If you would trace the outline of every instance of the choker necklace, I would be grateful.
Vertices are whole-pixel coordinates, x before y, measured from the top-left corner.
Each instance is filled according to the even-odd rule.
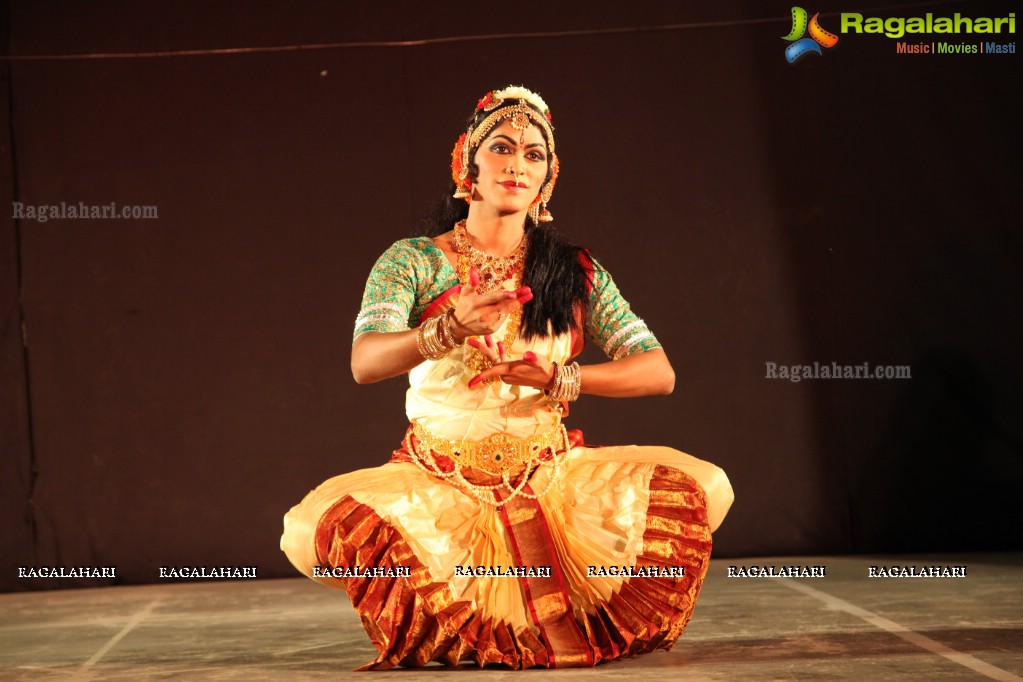
[[[466,229],[466,221],[462,220],[455,224],[453,242],[459,257],[458,274],[460,282],[464,285],[468,283],[470,269],[476,269],[481,281],[477,289],[477,293],[486,293],[497,289],[504,281],[513,280],[516,289],[520,286],[526,251],[526,240],[524,235],[519,244],[511,255],[504,257],[491,256],[473,246]]]
[[[521,288],[527,241],[524,235],[516,249],[510,256],[502,257],[492,256],[472,246],[465,225],[466,221],[462,220],[455,224],[453,240],[458,257],[458,275],[461,286],[468,284],[470,270],[475,268],[481,279],[476,289],[477,294],[487,293],[501,288],[504,282],[511,282],[512,290]],[[507,353],[518,336],[522,314],[522,306],[518,306],[510,312],[506,322],[504,340],[504,346]],[[465,363],[476,375],[494,365],[486,355],[470,346],[466,346]],[[474,337],[482,343],[482,337]],[[483,383],[491,383],[491,379]]]

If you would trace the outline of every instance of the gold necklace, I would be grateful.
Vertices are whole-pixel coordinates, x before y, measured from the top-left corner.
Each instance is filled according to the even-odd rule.
[[[526,240],[524,235],[512,255],[504,257],[492,256],[476,248],[472,245],[467,233],[465,220],[461,220],[455,225],[453,238],[455,249],[459,256],[458,276],[463,285],[469,282],[469,269],[476,269],[481,281],[477,289],[477,293],[486,293],[499,288],[502,283],[517,276],[516,289],[520,285],[526,250]]]
[[[515,251],[510,256],[502,257],[492,256],[472,246],[465,225],[466,221],[462,220],[455,224],[453,240],[458,257],[458,277],[462,287],[470,282],[469,272],[475,268],[481,280],[476,288],[476,294],[483,294],[501,288],[504,282],[510,281],[514,290],[521,287],[525,261],[527,240],[524,235]],[[517,306],[509,313],[504,340],[504,347],[508,352],[518,335],[522,314],[522,306]],[[493,361],[480,351],[466,346],[465,364],[477,374],[493,366]],[[482,343],[482,337],[474,337]]]

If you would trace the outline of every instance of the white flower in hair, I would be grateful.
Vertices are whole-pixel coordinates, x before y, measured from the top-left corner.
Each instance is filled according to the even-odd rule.
[[[524,99],[545,114],[549,113],[549,109],[542,97],[526,88],[521,86],[510,86],[494,92],[494,96],[503,100],[516,99]]]

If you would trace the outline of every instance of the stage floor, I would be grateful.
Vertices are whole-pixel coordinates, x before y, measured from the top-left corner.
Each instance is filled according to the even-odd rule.
[[[1023,671],[1023,555],[805,557],[714,559],[691,624],[674,649],[587,669],[551,671],[560,680],[606,678],[708,680],[1022,680]],[[0,680],[337,680],[376,655],[346,596],[302,578],[295,579],[181,583],[0,595]],[[869,566],[965,566],[966,578],[868,578]],[[729,567],[826,565],[825,578],[728,577]],[[402,681],[435,680],[476,670],[467,666],[452,670],[438,666],[425,669],[365,673],[359,677],[398,676]],[[486,670],[486,678],[495,680],[543,673]]]

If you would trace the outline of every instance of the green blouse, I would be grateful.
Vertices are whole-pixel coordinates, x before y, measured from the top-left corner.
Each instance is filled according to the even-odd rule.
[[[429,304],[458,283],[457,274],[444,254],[428,236],[398,240],[382,254],[372,269],[367,281],[360,311],[355,324],[354,336],[370,331],[387,332],[403,331],[415,327]],[[661,346],[644,321],[633,312],[630,305],[622,296],[607,270],[593,260],[593,284],[590,296],[591,311],[586,320],[586,336],[601,347],[609,358],[616,359]]]

